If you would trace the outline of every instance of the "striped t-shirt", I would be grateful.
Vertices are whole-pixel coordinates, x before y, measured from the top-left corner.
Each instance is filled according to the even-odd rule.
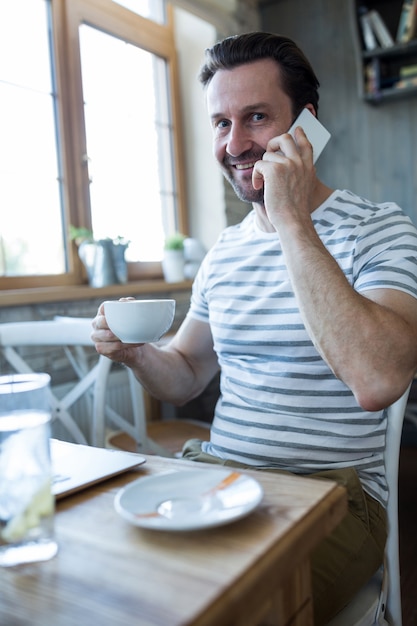
[[[203,450],[217,456],[235,460],[255,466],[268,466],[305,474],[323,470],[351,466],[356,468],[365,489],[382,503],[386,503],[386,486],[383,462],[387,411],[367,412],[360,408],[349,388],[335,376],[315,348],[303,324],[285,265],[277,233],[264,233],[256,225],[253,211],[240,224],[225,229],[203,262],[194,284],[189,316],[210,324],[221,373],[221,394],[215,410],[210,442],[203,445]],[[316,230],[325,246],[339,264],[351,285],[359,292],[377,288],[397,289],[417,297],[417,231],[407,216],[394,203],[374,204],[347,191],[336,191],[311,215]]]

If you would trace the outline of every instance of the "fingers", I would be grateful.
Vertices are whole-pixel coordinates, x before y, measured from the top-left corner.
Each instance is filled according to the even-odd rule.
[[[99,306],[96,317],[92,321],[93,328],[98,329],[109,329],[105,316],[105,312],[104,301]],[[135,300],[135,297],[126,296],[128,297],[123,297],[118,300],[120,301],[128,301]]]
[[[288,133],[274,137],[269,141],[261,161],[256,161],[252,176],[252,184],[255,189],[261,189],[265,183],[265,179],[264,172],[266,175],[267,171],[262,163],[270,163],[281,164],[287,168],[290,162],[297,163],[301,160],[304,166],[313,167],[313,148],[301,126],[297,126],[294,132],[294,138]]]
[[[91,338],[95,345],[97,351],[102,354],[107,354],[107,352],[105,344],[114,343],[119,343],[118,350],[122,345],[120,341],[109,328],[105,315],[104,306],[103,302],[99,307],[96,316],[92,321],[92,326],[93,330],[91,334]]]
[[[110,330],[105,316],[104,303],[99,306],[96,316],[92,321],[92,329],[91,338],[95,345],[96,351],[100,354],[106,356],[112,360],[118,362],[123,363],[134,357],[134,353],[137,348],[144,344],[125,344]],[[132,296],[119,299],[124,301],[129,300],[135,300]]]
[[[255,163],[252,175],[252,184],[255,190],[258,190],[262,188],[264,184],[264,177],[262,171],[262,161],[259,161]]]
[[[104,330],[109,330],[104,312],[104,310],[103,305],[100,305],[96,316],[92,321],[92,326],[96,331],[106,329]]]
[[[308,163],[313,164],[313,147],[303,129],[301,126],[300,126],[295,129],[294,135],[296,144],[302,159]]]
[[[291,162],[301,164],[309,169],[313,167],[313,148],[301,126],[294,130],[294,139],[291,134],[287,133],[274,137],[268,142],[266,150],[261,161],[256,162],[254,168],[252,178],[252,184],[255,189],[259,190],[265,185],[265,177],[268,171],[262,163],[271,163],[284,165],[286,170]]]
[[[285,133],[279,136],[273,138],[268,142],[267,149],[263,157],[264,160],[274,160],[279,156],[291,159],[296,159],[300,157],[304,160],[312,160],[313,149],[302,127],[298,126],[294,132],[294,137],[289,133]]]

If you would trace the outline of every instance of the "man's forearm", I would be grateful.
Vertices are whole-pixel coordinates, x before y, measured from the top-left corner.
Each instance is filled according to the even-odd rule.
[[[392,401],[409,381],[416,364],[416,329],[394,310],[374,302],[359,294],[351,287],[339,266],[316,235],[304,231],[291,237],[283,237],[283,249],[291,279],[305,325],[317,349],[337,376],[350,387],[363,407],[374,411]]]
[[[162,401],[165,401],[180,406],[199,394],[200,386],[194,371],[180,353],[169,348],[162,348],[152,344],[145,344],[138,349],[134,359],[123,363],[132,369],[133,373],[150,395]]]

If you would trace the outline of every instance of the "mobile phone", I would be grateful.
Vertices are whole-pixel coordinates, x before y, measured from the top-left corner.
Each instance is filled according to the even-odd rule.
[[[294,131],[296,127],[301,126],[313,147],[313,163],[316,162],[331,136],[331,134],[307,108],[304,108],[290,128],[288,132],[294,137]]]

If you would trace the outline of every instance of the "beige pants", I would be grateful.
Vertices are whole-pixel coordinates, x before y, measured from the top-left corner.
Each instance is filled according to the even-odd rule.
[[[346,487],[348,495],[348,514],[328,538],[324,540],[312,554],[312,574],[315,626],[324,626],[337,612],[343,608],[355,594],[372,576],[383,562],[384,551],[387,533],[386,513],[383,507],[363,490],[356,472],[353,468],[336,469],[310,474],[310,477],[333,480]],[[183,457],[191,460],[233,467],[287,473],[270,467],[255,467],[228,460],[224,460],[201,451],[201,440],[193,439],[185,443],[182,453]]]

